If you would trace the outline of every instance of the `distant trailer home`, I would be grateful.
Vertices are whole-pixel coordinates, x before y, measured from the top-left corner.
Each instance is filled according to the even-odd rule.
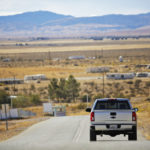
[[[46,80],[47,79],[45,75],[43,74],[38,74],[36,75],[28,75],[24,76],[24,81],[35,80]]]
[[[148,66],[145,68],[150,69],[150,65],[146,65]]]
[[[4,79],[0,79],[0,83],[5,84],[23,84],[24,82],[24,81],[20,79],[15,79],[17,78],[13,79],[15,78],[2,78]]]
[[[138,72],[136,75],[136,77],[150,77],[150,73],[148,72]]]
[[[87,69],[87,73],[98,73],[109,72],[110,68],[108,67],[96,67],[92,68],[89,68]]]
[[[85,59],[85,56],[70,56],[67,58],[71,60],[76,59]]]
[[[111,73],[107,74],[107,79],[113,79],[117,80],[126,79],[132,79],[136,76],[135,75],[134,73]]]
[[[10,58],[6,58],[1,61],[5,62],[10,62],[12,60]]]

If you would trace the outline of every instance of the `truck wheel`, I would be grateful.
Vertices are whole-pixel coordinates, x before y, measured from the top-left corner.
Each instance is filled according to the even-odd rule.
[[[136,141],[137,139],[137,132],[135,132],[128,135],[128,140]]]
[[[90,141],[96,141],[96,135],[95,131],[90,129]]]

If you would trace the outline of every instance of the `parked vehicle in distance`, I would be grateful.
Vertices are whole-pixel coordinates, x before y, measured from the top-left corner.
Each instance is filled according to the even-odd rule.
[[[121,134],[126,135],[124,136],[128,135],[128,140],[137,140],[137,122],[136,111],[138,111],[138,109],[136,108],[132,108],[131,104],[129,100],[129,99],[118,98],[114,99],[109,98],[106,98],[102,99],[96,99],[93,105],[92,110],[91,108],[87,108],[86,110],[87,112],[91,112],[90,115],[90,122],[91,120],[90,129],[90,141],[96,141],[97,134],[102,136],[105,135],[109,135],[113,137],[114,137]]]

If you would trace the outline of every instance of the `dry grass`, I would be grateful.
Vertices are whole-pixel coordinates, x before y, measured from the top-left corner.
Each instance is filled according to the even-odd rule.
[[[138,44],[138,47],[137,44],[133,45],[128,44],[126,45],[106,45],[92,46],[94,45],[90,46],[69,46],[53,47],[43,47],[45,48],[40,47],[34,48],[35,47],[27,48],[11,48],[7,49],[3,50],[5,49],[0,49],[0,53],[3,54],[9,54],[16,53],[14,54],[21,53],[33,53],[50,52],[57,52],[74,51],[84,51],[91,50],[89,51],[93,50],[91,51],[98,50],[118,50],[122,49],[122,47],[127,50],[130,49],[134,49],[139,48],[137,49],[144,48],[150,48],[150,44]]]
[[[106,40],[98,41],[90,40],[76,39],[72,40],[53,40],[39,41],[21,42],[13,41],[9,41],[3,42],[5,41],[0,41],[0,44],[4,45],[8,45],[4,47],[0,45],[0,52],[1,54],[18,53],[30,53],[51,52],[55,52],[74,51],[84,51],[91,50],[89,51],[100,50],[118,50],[122,49],[122,48],[127,50],[129,49],[133,49],[150,48],[150,44],[149,43],[150,39],[141,39],[137,40],[133,39],[123,40]],[[30,46],[25,46],[19,47],[14,45],[17,43],[21,43],[23,44],[28,43],[29,45]],[[47,44],[53,44],[53,46],[49,45]],[[67,43],[67,47],[66,45]]]
[[[8,139],[19,134],[25,130],[29,127],[37,123],[46,119],[47,119],[47,117],[45,118],[34,119],[32,120],[33,119],[19,120],[14,120],[8,121],[8,129],[10,130],[6,131],[5,122],[6,121],[1,122],[0,125],[0,141],[3,141]]]
[[[139,110],[137,114],[138,118],[138,125],[141,130],[143,134],[146,138],[146,139],[150,140],[150,102],[145,101],[142,97],[137,103],[136,100],[133,104],[133,106],[138,108]]]
[[[41,67],[18,67],[4,68],[0,68],[0,78],[7,78],[14,77],[15,74],[16,78],[20,78],[23,79],[25,75],[43,74],[44,74],[49,78],[55,77],[57,78],[66,77],[70,74],[76,74],[78,76],[77,74],[85,72],[84,67],[77,67],[69,66],[71,67],[61,66],[54,66],[56,67],[48,66],[43,66],[45,67],[39,66]]]

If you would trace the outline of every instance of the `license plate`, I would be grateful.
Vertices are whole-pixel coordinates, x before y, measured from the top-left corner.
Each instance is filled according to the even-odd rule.
[[[110,129],[113,130],[117,129],[117,125],[110,125]]]

